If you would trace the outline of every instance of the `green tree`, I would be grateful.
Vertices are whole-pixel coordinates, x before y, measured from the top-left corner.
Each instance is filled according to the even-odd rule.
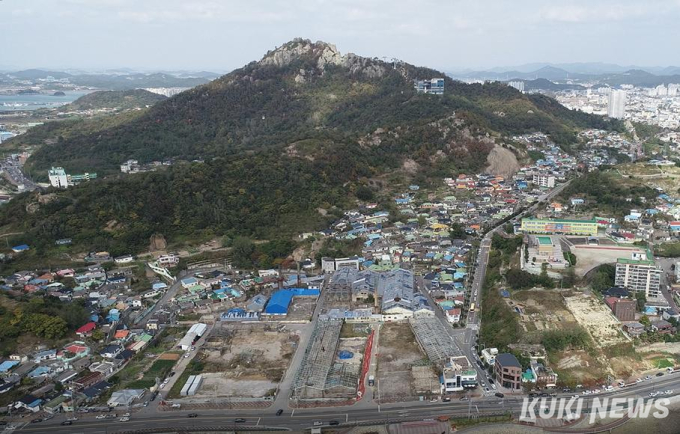
[[[450,238],[455,239],[460,239],[465,238],[466,234],[465,232],[465,228],[461,223],[455,222],[451,224],[449,234]]]
[[[91,336],[91,337],[94,341],[98,342],[104,339],[105,336],[102,330],[98,329],[94,330]]]
[[[253,255],[255,252],[255,245],[248,237],[239,236],[234,239],[232,247],[232,262],[239,268],[249,268],[253,266]]]
[[[651,324],[651,322],[648,316],[646,315],[642,315],[640,318],[639,322],[645,326],[645,327],[649,327]]]
[[[645,293],[642,291],[637,291],[635,292],[636,306],[638,311],[643,311],[647,300],[646,297]]]
[[[364,185],[360,185],[357,189],[355,194],[357,198],[363,201],[369,201],[373,200],[374,196],[373,192],[369,187]]]

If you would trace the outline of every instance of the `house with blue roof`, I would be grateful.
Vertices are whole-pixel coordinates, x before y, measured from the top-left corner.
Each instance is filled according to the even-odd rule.
[[[296,297],[318,297],[321,292],[317,289],[295,288],[285,289],[279,290],[273,293],[264,311],[263,315],[280,316],[286,315],[291,302]]]
[[[52,371],[50,367],[46,366],[39,366],[27,374],[27,377],[32,378],[36,378],[42,376],[48,376],[51,372]]]
[[[152,289],[155,290],[164,290],[168,288],[167,284],[159,281],[152,284]]]
[[[107,316],[107,322],[110,322],[119,321],[120,317],[120,312],[119,310],[114,308],[110,310]]]
[[[12,247],[12,251],[16,253],[24,252],[29,250],[29,246],[25,244],[21,244],[23,245],[20,245]]]
[[[51,349],[49,350],[40,351],[35,355],[34,360],[37,363],[39,363],[46,360],[51,360],[56,359],[57,354],[57,350],[55,349]]]
[[[26,395],[18,401],[14,403],[14,408],[17,409],[24,408],[32,412],[38,412],[43,401],[42,399],[37,398],[32,395]]]
[[[20,363],[19,361],[9,360],[7,360],[0,363],[0,373],[5,373],[12,369],[12,368]]]

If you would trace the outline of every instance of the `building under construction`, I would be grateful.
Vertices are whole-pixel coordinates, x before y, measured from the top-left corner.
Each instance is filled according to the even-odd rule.
[[[337,399],[343,400],[352,398],[356,396],[360,372],[360,365],[336,361],[336,355],[343,321],[334,319],[323,320],[319,319],[316,324],[302,363],[296,375],[293,387],[293,398],[300,400]]]
[[[452,357],[460,356],[463,354],[447,331],[443,323],[437,317],[414,317],[409,320],[411,328],[421,349],[432,363],[436,365],[441,365],[444,361],[448,361]]]

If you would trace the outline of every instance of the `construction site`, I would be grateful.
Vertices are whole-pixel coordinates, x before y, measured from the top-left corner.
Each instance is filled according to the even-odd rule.
[[[203,383],[195,397],[227,397],[260,398],[274,395],[283,376],[289,365],[299,340],[300,325],[284,325],[253,323],[223,323],[216,324],[201,351],[202,360],[205,364],[202,374]]]
[[[441,389],[439,379],[435,367],[421,351],[411,327],[406,322],[388,322],[380,326],[377,362],[377,381],[374,396],[380,403],[412,400],[419,396],[439,393]]]
[[[415,317],[408,320],[417,342],[423,352],[433,364],[438,366],[453,357],[462,355],[460,350],[450,335],[441,321],[435,317]]]
[[[339,339],[344,321],[333,319],[320,319],[316,323],[302,362],[296,374],[293,385],[292,398],[298,401],[319,401],[348,400],[356,397],[362,370],[364,353],[367,339],[354,337],[345,339]]]

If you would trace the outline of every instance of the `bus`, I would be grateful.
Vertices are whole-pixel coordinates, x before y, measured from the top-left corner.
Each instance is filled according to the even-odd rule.
[[[471,303],[470,307],[469,312],[474,312],[475,310],[475,303]]]

